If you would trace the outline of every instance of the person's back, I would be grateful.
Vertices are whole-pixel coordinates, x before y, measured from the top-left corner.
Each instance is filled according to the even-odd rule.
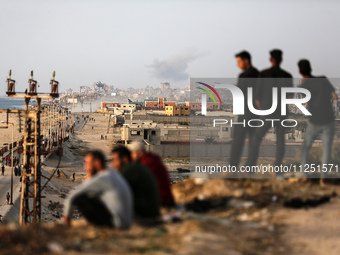
[[[253,166],[257,164],[259,149],[262,140],[266,133],[273,125],[275,126],[276,140],[276,156],[275,165],[279,166],[282,162],[284,156],[285,146],[285,130],[279,121],[273,122],[274,123],[264,121],[267,119],[277,119],[282,120],[287,114],[287,108],[285,115],[282,115],[281,102],[281,88],[293,86],[293,82],[292,75],[284,70],[280,67],[282,60],[282,51],[277,49],[270,51],[270,60],[272,67],[271,67],[260,72],[258,78],[256,88],[254,95],[256,108],[259,110],[268,110],[272,108],[273,103],[273,99],[277,101],[276,109],[273,113],[261,116],[260,119],[265,123],[260,127],[256,128],[254,134],[250,140],[248,160],[246,164],[249,166]],[[277,88],[277,98],[273,97],[274,93],[273,88]],[[287,98],[293,97],[288,93]]]
[[[123,229],[129,228],[132,222],[133,211],[132,210],[132,194],[130,189],[128,185],[124,179],[116,172],[111,170],[106,170],[100,173],[99,173],[92,178],[81,185],[81,187],[72,193],[66,201],[64,210],[66,215],[70,216],[71,207],[76,200],[83,195],[86,195],[92,198],[97,199],[104,205],[112,216],[112,226]]]
[[[279,66],[273,66],[271,67],[261,71],[259,74],[259,77],[266,78],[290,78],[293,76],[290,73],[284,70]]]
[[[159,156],[151,152],[146,152],[142,158],[140,159],[140,163],[148,167],[155,177],[157,182],[159,193],[160,191],[160,201],[162,206],[164,206],[171,207],[175,205],[175,202],[171,191],[169,174],[164,164]]]
[[[308,109],[311,114],[305,133],[304,141],[301,154],[301,165],[305,167],[308,162],[308,157],[309,151],[312,146],[314,140],[320,133],[323,147],[322,164],[327,169],[328,165],[331,161],[332,155],[332,147],[335,130],[335,118],[332,105],[331,104],[331,98],[336,102],[338,98],[332,85],[326,77],[316,77],[312,75],[312,70],[310,62],[306,59],[303,59],[298,62],[299,71],[303,78],[301,87],[306,89],[311,93],[311,97],[308,103]],[[324,172],[322,170],[321,175],[320,184],[323,185]]]
[[[277,100],[278,98],[276,111],[272,115],[281,118],[281,88],[286,87],[293,87],[293,82],[292,75],[284,70],[279,66],[273,66],[260,72],[258,78],[255,94],[255,99],[259,100],[261,104],[261,109],[264,110],[270,109],[272,105],[273,92],[273,88],[277,88],[278,92],[277,96]]]
[[[145,166],[138,162],[133,162],[123,166],[120,172],[128,182],[132,191],[134,200],[134,206],[135,212],[137,217],[150,218],[154,218],[160,216],[160,201],[157,184],[155,178],[149,169]]]
[[[331,102],[332,96],[332,92],[335,92],[334,87],[330,83],[328,79],[324,76],[319,77],[311,76],[311,77],[303,80],[301,87],[307,89],[311,94],[311,98],[308,103],[308,111],[312,114],[309,120],[311,123],[320,125],[329,123],[334,121],[334,113],[333,108]]]

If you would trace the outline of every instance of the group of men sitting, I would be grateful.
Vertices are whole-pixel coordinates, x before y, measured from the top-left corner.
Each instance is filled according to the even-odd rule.
[[[112,168],[107,166],[104,154],[99,150],[89,151],[86,155],[84,161],[84,165],[87,176],[86,181],[77,189],[70,194],[65,203],[63,220],[67,225],[71,225],[72,211],[73,207],[77,207],[80,213],[91,223],[95,225],[113,227],[123,229],[128,229],[134,220],[143,225],[152,225],[160,223],[160,211],[161,207],[166,207],[170,208],[175,206],[175,202],[171,190],[169,176],[167,170],[160,157],[150,152],[146,152],[143,141],[133,143],[129,147],[121,146],[115,147],[111,152],[111,160]]]

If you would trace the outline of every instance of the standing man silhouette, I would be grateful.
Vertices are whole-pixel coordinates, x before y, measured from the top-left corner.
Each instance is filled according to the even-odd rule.
[[[235,55],[238,67],[243,71],[239,76],[237,85],[242,91],[246,99],[247,97],[247,89],[250,87],[254,88],[256,84],[256,77],[258,77],[258,70],[252,66],[251,57],[248,51],[243,51]],[[235,125],[233,132],[232,149],[231,150],[230,165],[237,167],[239,164],[246,137],[248,135],[249,140],[253,133],[254,129],[248,126]],[[250,112],[246,100],[244,107],[245,111],[244,115],[238,115],[238,122],[248,122],[248,120],[253,119],[257,116]]]
[[[271,67],[259,73],[258,80],[254,95],[255,99],[255,104],[258,110],[266,110],[271,108],[273,103],[273,88],[277,88],[278,93],[277,98],[277,108],[272,114],[260,116],[264,123],[262,127],[254,127],[254,134],[250,140],[250,149],[247,162],[247,166],[253,166],[257,164],[259,148],[262,140],[266,133],[271,127],[275,127],[274,131],[276,135],[276,158],[275,165],[279,166],[282,162],[284,156],[285,144],[284,138],[285,130],[281,123],[287,114],[285,115],[281,115],[281,87],[292,87],[293,85],[292,75],[280,67],[282,60],[282,51],[278,49],[270,50],[270,59]],[[265,121],[265,119],[274,119],[277,121]],[[292,97],[292,95],[288,95],[287,97]]]
[[[338,98],[334,88],[327,78],[324,76],[315,77],[312,73],[311,63],[307,59],[303,59],[298,62],[299,71],[303,79],[301,87],[309,90],[311,94],[311,98],[308,104],[308,109],[312,115],[310,116],[305,134],[305,137],[301,155],[301,164],[304,169],[309,169],[308,160],[308,155],[314,140],[317,136],[317,135],[321,133],[322,145],[323,145],[322,170],[329,168],[328,164],[331,163],[332,147],[335,130],[335,116],[331,100],[336,103]],[[324,176],[323,171],[321,171],[320,185],[324,185],[323,178]]]

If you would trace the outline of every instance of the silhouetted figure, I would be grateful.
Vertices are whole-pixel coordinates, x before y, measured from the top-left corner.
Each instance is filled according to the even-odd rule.
[[[73,183],[75,180],[75,173],[73,173],[72,178]]]
[[[282,51],[276,49],[271,51],[270,52],[270,60],[272,67],[269,68],[260,72],[254,95],[257,109],[262,110],[267,110],[271,108],[273,102],[272,101],[273,88],[277,88],[278,92],[277,109],[270,115],[261,116],[261,121],[263,119],[264,125],[260,127],[256,127],[253,135],[250,140],[250,149],[247,162],[247,166],[255,166],[257,162],[260,144],[267,131],[272,127],[272,121],[265,121],[265,119],[276,119],[279,121],[273,121],[276,135],[276,158],[275,165],[277,166],[281,164],[284,156],[285,143],[284,139],[285,129],[281,124],[281,120],[285,119],[286,115],[281,115],[281,87],[292,87],[293,85],[292,75],[284,70],[280,67],[282,60]],[[287,97],[292,97],[292,95],[287,95]]]
[[[10,201],[10,195],[8,191],[6,196],[7,202],[8,205]]]
[[[19,170],[18,172],[18,166],[15,166],[14,171],[15,176],[19,176],[18,175]]]
[[[306,129],[305,136],[301,157],[301,163],[303,168],[308,162],[308,155],[313,142],[317,135],[321,132],[321,136],[323,147],[323,155],[322,162],[323,166],[330,163],[335,129],[335,118],[331,100],[332,99],[336,102],[338,98],[332,85],[325,76],[316,77],[312,75],[312,69],[309,61],[305,59],[298,62],[299,71],[303,78],[301,87],[307,89],[311,94],[311,98],[308,103],[308,109],[311,115]],[[320,184],[323,185],[323,171],[321,171],[321,175]]]
[[[237,65],[243,72],[239,76],[238,82],[237,86],[241,89],[243,93],[245,98],[248,98],[248,88],[251,87],[254,91],[256,84],[258,74],[258,70],[252,66],[251,56],[246,50],[236,54]],[[247,125],[245,127],[242,125],[235,125],[233,128],[233,136],[231,153],[230,160],[230,165],[237,167],[239,164],[246,137],[248,134],[248,142],[256,129]],[[245,112],[244,115],[239,115],[237,121],[241,122],[245,121],[247,123],[251,119],[257,118],[257,116],[250,112],[248,107],[247,100],[245,100],[244,108]],[[247,149],[250,150],[250,147]]]

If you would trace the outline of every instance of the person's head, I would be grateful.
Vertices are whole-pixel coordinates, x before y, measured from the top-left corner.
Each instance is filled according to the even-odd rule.
[[[145,145],[143,141],[133,141],[128,147],[131,152],[131,157],[133,161],[137,161],[141,159],[144,156],[145,152]]]
[[[273,49],[275,50],[270,51],[270,61],[273,67],[274,66],[279,66],[281,64],[282,60],[282,51],[278,49]]]
[[[243,51],[235,55],[237,63],[237,65],[241,70],[245,70],[251,67],[251,57],[250,53],[246,51]]]
[[[305,59],[303,59],[299,61],[298,64],[300,74],[304,77],[310,76],[312,71],[311,66],[309,60]]]
[[[129,164],[131,161],[131,153],[128,148],[127,148],[124,146],[118,146],[114,148],[113,147],[111,154],[111,162],[113,167],[120,171],[124,165]]]
[[[106,169],[106,160],[104,155],[101,151],[97,150],[92,150],[94,151],[90,151],[85,155],[84,162],[84,167],[88,177],[90,178],[99,172],[100,172]]]

